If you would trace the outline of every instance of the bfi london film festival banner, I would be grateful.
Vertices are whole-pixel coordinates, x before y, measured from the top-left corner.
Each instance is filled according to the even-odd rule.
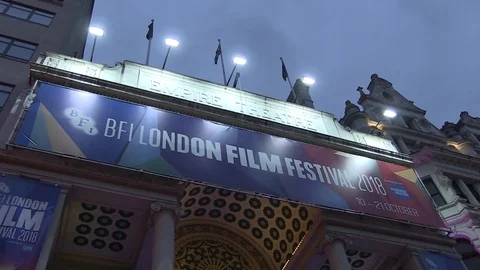
[[[155,108],[125,102],[86,92],[42,83],[15,139],[15,144],[74,156],[90,160],[153,172],[167,176],[211,184],[231,189],[262,193],[316,205],[350,210],[437,227],[445,227],[429,200],[417,184],[418,179],[414,171],[409,168],[286,139],[170,112]]]
[[[43,245],[44,239],[48,231],[60,191],[59,187],[29,180],[16,176],[5,175],[0,177],[0,269],[11,270],[34,270]]]

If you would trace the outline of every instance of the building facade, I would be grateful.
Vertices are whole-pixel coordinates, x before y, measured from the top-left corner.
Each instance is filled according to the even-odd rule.
[[[460,119],[457,123],[447,122],[439,129],[425,118],[426,111],[416,106],[394,89],[391,83],[373,74],[368,88],[368,94],[359,86],[360,97],[358,103],[363,109],[349,101],[346,102],[345,114],[340,122],[347,127],[391,139],[402,153],[413,156],[415,168],[436,208],[451,231],[449,235],[457,241],[456,249],[462,256],[465,265],[472,269],[477,269],[480,264],[480,258],[479,201],[480,197],[479,150],[480,119],[471,116],[466,112],[461,112]],[[386,110],[396,111],[396,116],[392,118],[387,117],[382,113]]]
[[[13,243],[20,258],[13,255],[0,257],[3,267],[31,269],[285,269],[429,269],[434,266],[449,269],[463,269],[458,244],[424,192],[412,167],[415,160],[400,152],[390,138],[382,138],[366,132],[370,122],[354,124],[356,130],[342,126],[331,114],[315,110],[306,86],[299,81],[295,82],[296,104],[282,101],[127,61],[110,67],[59,54],[47,53],[31,64],[26,95],[4,125],[6,146],[0,153],[2,204],[0,211],[1,229],[10,242],[1,242],[4,249]],[[348,103],[348,112],[356,110]]]
[[[29,63],[36,60],[40,54],[49,51],[82,58],[94,3],[94,0],[71,0],[67,1],[59,0],[20,0],[16,1],[2,0],[0,6],[0,123],[4,123],[8,117],[9,112],[23,99],[29,86],[29,82],[25,79],[29,74]]]

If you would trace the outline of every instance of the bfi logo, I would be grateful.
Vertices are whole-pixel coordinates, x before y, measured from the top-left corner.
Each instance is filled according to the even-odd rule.
[[[73,108],[69,108],[64,111],[65,116],[70,119],[70,123],[77,129],[82,130],[85,134],[90,135],[92,136],[97,134],[98,130],[95,126],[95,121],[91,118],[83,114],[80,110]]]

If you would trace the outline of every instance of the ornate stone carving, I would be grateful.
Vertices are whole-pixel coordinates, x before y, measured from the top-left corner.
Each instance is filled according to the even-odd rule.
[[[445,121],[443,125],[440,130],[446,134],[448,137],[449,135],[449,133],[455,130],[456,124],[451,122]]]
[[[199,224],[182,226],[178,230],[175,236],[175,269],[182,270],[196,269],[215,270],[241,270],[280,269],[267,261],[268,259],[253,245],[244,237],[226,229],[215,225]],[[287,259],[282,256],[282,263]]]
[[[55,58],[49,57],[47,57],[47,60],[45,65],[47,66],[56,68],[59,64],[60,60]]]
[[[438,181],[441,186],[447,188],[451,186],[452,182],[452,180],[446,176],[442,174],[438,175],[437,174]]]
[[[345,110],[344,112],[345,116],[348,116],[356,112],[358,112],[360,111],[359,107],[354,104],[349,100],[348,99],[345,103]]]
[[[88,67],[87,66],[86,75],[92,77],[96,77],[97,73],[97,69]]]
[[[214,240],[204,239],[200,240],[194,240],[177,252],[176,261],[176,266],[179,269],[191,269],[194,267],[199,270],[224,269],[231,269],[246,270],[251,269],[252,265],[248,264],[246,259],[241,256],[240,252],[232,247]]]
[[[363,87],[360,87],[360,85],[357,89],[358,93],[359,92],[361,96],[362,97],[366,96],[365,92],[363,91]]]
[[[372,74],[371,77],[371,81],[368,89],[371,91],[375,88],[377,88],[381,90],[387,90],[391,88],[392,88],[392,83],[382,78],[381,78],[376,74]]]
[[[25,109],[26,108],[29,108],[31,105],[36,95],[32,93],[27,96],[26,97],[23,105]]]
[[[469,124],[476,125],[480,125],[480,118],[476,117],[471,117],[467,111],[462,111],[460,115],[460,118],[462,122]]]
[[[327,232],[325,236],[325,241],[324,241],[326,244],[331,243],[338,241],[342,242],[345,248],[346,248],[351,245],[352,245],[353,242],[348,236],[341,234],[333,232]]]
[[[463,121],[464,118],[469,118],[470,116],[468,112],[469,111],[463,111],[460,113],[460,117]]]
[[[184,212],[179,203],[166,201],[154,201],[156,202],[152,202],[150,206],[152,211],[154,212],[158,212],[168,210],[166,211],[171,211],[177,215],[177,217],[180,217],[184,215]]]

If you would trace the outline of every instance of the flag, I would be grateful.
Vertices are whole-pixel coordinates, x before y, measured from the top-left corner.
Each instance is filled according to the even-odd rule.
[[[282,58],[281,57],[282,67],[282,77],[284,81],[286,81],[288,77],[288,73],[286,67]]]
[[[148,31],[146,35],[146,39],[149,40],[151,40],[153,37],[153,33],[154,21],[152,20],[153,21],[149,24],[148,29]]]
[[[216,54],[214,60],[215,65],[217,65],[218,59],[221,54],[222,54],[221,45],[219,42],[216,52]]]

